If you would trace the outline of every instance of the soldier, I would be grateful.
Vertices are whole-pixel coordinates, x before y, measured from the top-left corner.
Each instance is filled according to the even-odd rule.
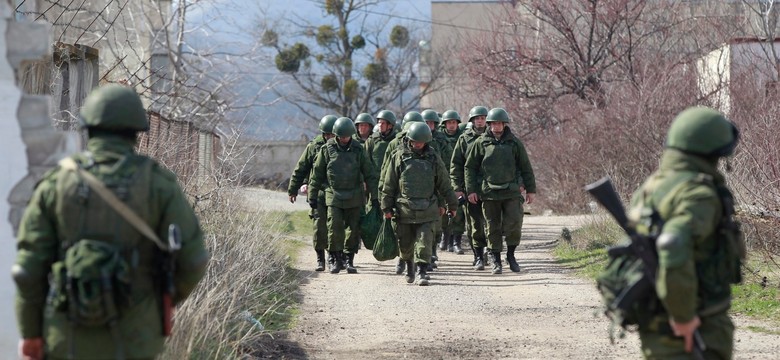
[[[452,154],[452,147],[449,143],[445,135],[441,132],[436,130],[440,122],[439,114],[433,110],[427,109],[421,113],[422,118],[429,127],[432,133],[432,140],[429,144],[440,157],[443,161],[447,169],[449,169],[449,165]],[[439,243],[439,239],[447,239],[451,238],[449,227],[448,215],[443,215],[440,219],[436,221],[434,225],[435,243]],[[438,259],[436,251],[438,247],[434,246],[432,259],[429,265],[429,271],[432,271],[435,266]],[[454,247],[450,251],[454,251]]]
[[[288,188],[288,195],[291,203],[295,203],[300,188],[304,193],[308,193],[308,185],[310,182],[310,177],[315,161],[320,149],[327,141],[335,136],[333,133],[333,126],[337,119],[336,115],[326,115],[321,119],[319,127],[321,134],[315,137],[306,147],[304,151],[301,155],[296,166],[291,176]],[[325,256],[324,252],[327,247],[327,209],[324,191],[317,202],[317,209],[312,209],[309,216],[313,221],[313,245],[316,255],[316,264],[315,271],[324,271],[325,267]]]
[[[355,124],[357,129],[357,133],[353,138],[362,144],[364,144],[372,134],[372,130],[376,124],[373,118],[370,114],[366,113],[362,113],[357,116],[355,120]]]
[[[87,151],[63,159],[58,167],[48,172],[37,186],[20,223],[17,246],[18,252],[12,274],[17,286],[16,306],[18,326],[21,334],[20,355],[23,359],[64,358],[92,359],[125,358],[153,358],[162,351],[165,339],[163,331],[165,319],[161,307],[164,298],[178,304],[188,297],[205,273],[208,259],[199,222],[178,184],[175,175],[147,157],[134,153],[137,132],[149,130],[148,119],[140,98],[132,89],[118,85],[107,85],[92,92],[87,98],[80,114],[81,126],[88,131]],[[168,257],[173,249],[159,239],[168,239],[169,227],[174,223],[180,228],[180,249],[175,257]],[[171,279],[176,293],[162,292],[161,278]],[[175,262],[175,272],[163,271],[160,258]]]
[[[412,123],[407,134],[408,142],[402,143],[387,161],[385,176],[382,185],[382,198],[381,205],[387,219],[396,216],[400,252],[400,256],[407,270],[406,279],[407,283],[415,282],[418,286],[429,285],[427,273],[428,263],[432,253],[434,233],[433,228],[434,222],[445,213],[445,208],[439,205],[439,198],[445,198],[450,213],[454,214],[457,204],[457,200],[449,183],[446,168],[440,158],[429,146],[432,136],[429,127],[421,123]],[[416,277],[412,264],[413,260],[416,265]]]
[[[382,110],[377,115],[377,122],[379,127],[379,131],[375,132],[369,137],[364,146],[371,160],[377,174],[381,172],[382,165],[384,158],[385,152],[390,141],[394,139],[395,133],[396,116],[392,111],[386,110]]]
[[[328,206],[328,250],[334,260],[330,265],[330,272],[336,274],[345,268],[349,274],[357,273],[354,263],[354,257],[359,247],[360,226],[359,222],[361,210],[364,206],[364,182],[367,187],[374,206],[379,206],[376,191],[376,173],[363,147],[351,137],[356,134],[356,129],[351,119],[342,116],[335,122],[333,130],[336,137],[330,140],[321,148],[316,160],[309,188],[310,194],[309,203],[311,208],[317,208],[319,192],[324,192],[326,205]],[[345,240],[345,233],[347,226],[350,230],[349,238]]]
[[[402,130],[396,134],[394,139],[389,142],[386,148],[383,163],[387,162],[392,155],[399,146],[403,145],[410,125],[415,122],[423,122],[421,114],[414,111],[412,111],[405,113],[402,124]],[[396,274],[403,274],[406,265],[404,261],[399,258],[396,267]],[[383,166],[380,170],[380,189],[384,179],[387,167]]]
[[[519,272],[520,268],[515,259],[515,251],[520,242],[523,217],[523,203],[532,204],[536,192],[535,177],[525,148],[520,140],[514,136],[507,125],[509,117],[506,111],[501,108],[490,109],[486,119],[489,129],[474,142],[469,148],[465,164],[465,180],[469,203],[476,204],[481,199],[492,262],[492,274],[502,274],[501,253],[503,245],[502,237],[505,236],[508,249],[506,259],[512,272]]]
[[[449,240],[443,236],[439,245],[439,249],[461,254],[465,253],[461,248],[462,235],[465,230],[465,196],[458,198],[459,204],[455,217],[450,220],[449,228],[450,236]],[[463,131],[460,127],[461,118],[457,111],[453,110],[447,110],[442,115],[442,132],[450,146],[454,149],[460,136],[462,135]],[[446,166],[450,169],[452,156],[450,154],[449,158],[443,158]]]
[[[744,257],[741,231],[733,219],[734,207],[732,192],[727,188],[724,176],[718,169],[718,160],[732,154],[738,142],[738,129],[720,113],[707,107],[692,107],[680,113],[671,124],[659,167],[633,195],[628,217],[631,223],[636,224],[638,233],[646,235],[652,233],[660,234],[656,241],[658,267],[655,291],[662,305],[647,324],[640,323],[639,333],[643,355],[647,358],[679,359],[690,358],[693,347],[693,335],[697,330],[706,346],[704,358],[732,359],[734,326],[728,315],[730,304],[730,284],[740,282],[740,259]]]
[[[486,130],[486,117],[488,113],[488,109],[483,106],[475,106],[469,112],[469,121],[467,124],[466,129],[457,142],[453,150],[453,154],[450,167],[450,175],[453,188],[458,198],[465,197],[465,193],[466,189],[465,185],[464,168],[468,147]],[[473,264],[475,270],[485,270],[484,251],[487,245],[485,233],[485,222],[482,210],[482,205],[481,200],[474,204],[466,202],[467,234],[470,238],[474,259]],[[481,191],[477,189],[477,194],[480,195]],[[467,125],[473,125],[470,129]]]

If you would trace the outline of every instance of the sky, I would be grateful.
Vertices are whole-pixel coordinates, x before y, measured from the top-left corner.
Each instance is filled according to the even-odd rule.
[[[278,25],[281,20],[295,21],[301,23],[324,24],[326,15],[318,5],[321,1],[305,0],[217,0],[207,5],[190,10],[187,15],[194,29],[189,40],[193,46],[235,52],[256,40],[258,24],[262,22],[275,23],[283,30],[293,28],[289,25]],[[276,96],[266,88],[270,82],[279,89],[292,91],[294,89],[278,84],[285,81],[285,77],[276,70],[272,62],[274,55],[270,50],[265,57],[252,60],[251,70],[254,74],[247,77],[236,91],[246,98],[252,98],[259,94],[260,102],[268,104],[234,112],[231,116],[245,127],[244,132],[252,138],[258,140],[298,140],[302,138],[310,138],[316,135],[318,123],[315,119],[307,118],[295,107],[283,101],[276,101]],[[418,28],[430,32],[431,6],[430,0],[380,0],[376,6],[371,7],[366,15],[369,21],[383,21],[389,18],[391,23]]]

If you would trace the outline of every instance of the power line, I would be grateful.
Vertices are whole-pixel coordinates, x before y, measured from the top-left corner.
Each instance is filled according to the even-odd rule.
[[[470,27],[468,26],[456,25],[448,23],[440,22],[424,19],[415,18],[385,13],[363,9],[356,9],[359,11],[376,15],[387,16],[387,17],[401,19],[418,22],[431,24],[459,29],[475,31],[482,32],[495,33],[507,35],[516,35],[512,33],[501,32],[489,29]]]

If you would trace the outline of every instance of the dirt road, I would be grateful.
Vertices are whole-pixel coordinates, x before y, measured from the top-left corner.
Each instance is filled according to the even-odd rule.
[[[402,275],[394,275],[394,261],[378,262],[365,249],[355,257],[359,274],[333,274],[313,272],[313,250],[307,246],[302,250],[296,265],[302,278],[300,314],[296,325],[287,336],[289,351],[284,357],[290,359],[630,359],[641,358],[637,335],[630,334],[615,345],[610,344],[607,331],[609,324],[598,312],[599,296],[591,281],[573,276],[571,270],[556,262],[550,252],[563,227],[576,228],[584,219],[580,217],[540,217],[526,216],[519,258],[523,271],[517,274],[506,271],[501,275],[491,275],[489,271],[471,270],[471,255],[440,254],[440,268],[431,274],[431,286],[423,287],[405,283]],[[754,332],[745,329],[755,321],[737,318],[736,359],[780,359],[780,336]]]

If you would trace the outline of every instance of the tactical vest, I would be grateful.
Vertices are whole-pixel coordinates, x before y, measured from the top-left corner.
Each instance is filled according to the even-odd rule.
[[[347,149],[339,149],[339,145],[334,142],[326,145],[330,160],[329,160],[326,171],[328,184],[333,191],[334,195],[337,199],[343,199],[352,198],[346,194],[353,194],[360,184],[361,173],[360,164],[360,159],[362,149],[359,145],[355,147],[351,142]]]
[[[117,356],[121,357],[123,352],[116,322],[123,310],[134,306],[155,290],[154,280],[157,276],[155,244],[146,239],[102,198],[74,171],[60,168],[57,178],[55,207],[58,237],[61,241],[58,251],[58,261],[52,265],[52,283],[47,300],[47,311],[66,312],[69,320],[73,326],[90,327],[106,327],[116,342]],[[150,195],[153,161],[143,156],[127,154],[111,165],[97,165],[96,177],[153,229],[158,225],[150,222]],[[74,160],[88,171],[95,165],[89,153],[74,156]],[[69,353],[75,351],[71,342]]]
[[[636,221],[636,229],[638,233],[659,235],[663,225],[663,219],[669,217],[670,205],[675,193],[684,185],[692,182],[715,189],[721,204],[722,214],[717,226],[714,243],[703,244],[704,248],[696,251],[706,251],[705,256],[695,258],[697,278],[699,283],[698,296],[701,302],[697,311],[701,315],[709,315],[727,310],[730,302],[730,285],[741,282],[740,266],[745,256],[745,247],[740,225],[734,218],[734,203],[732,194],[725,186],[714,183],[711,175],[688,171],[679,171],[672,174],[670,179],[663,181],[649,181],[643,189],[640,202],[631,208],[631,218]]]
[[[515,159],[514,144],[512,140],[501,141],[486,137],[481,140],[484,147],[484,155],[480,171],[483,175],[487,187],[492,190],[500,190],[509,188],[510,184],[515,183],[519,183],[519,179],[515,179],[517,171]]]
[[[416,156],[410,152],[406,151],[398,155],[401,159],[399,173],[399,183],[400,197],[399,201],[407,203],[410,209],[415,210],[427,210],[436,199],[434,195],[435,189],[434,179],[432,174],[436,174],[435,170],[436,158],[434,153],[429,149],[422,157]]]

